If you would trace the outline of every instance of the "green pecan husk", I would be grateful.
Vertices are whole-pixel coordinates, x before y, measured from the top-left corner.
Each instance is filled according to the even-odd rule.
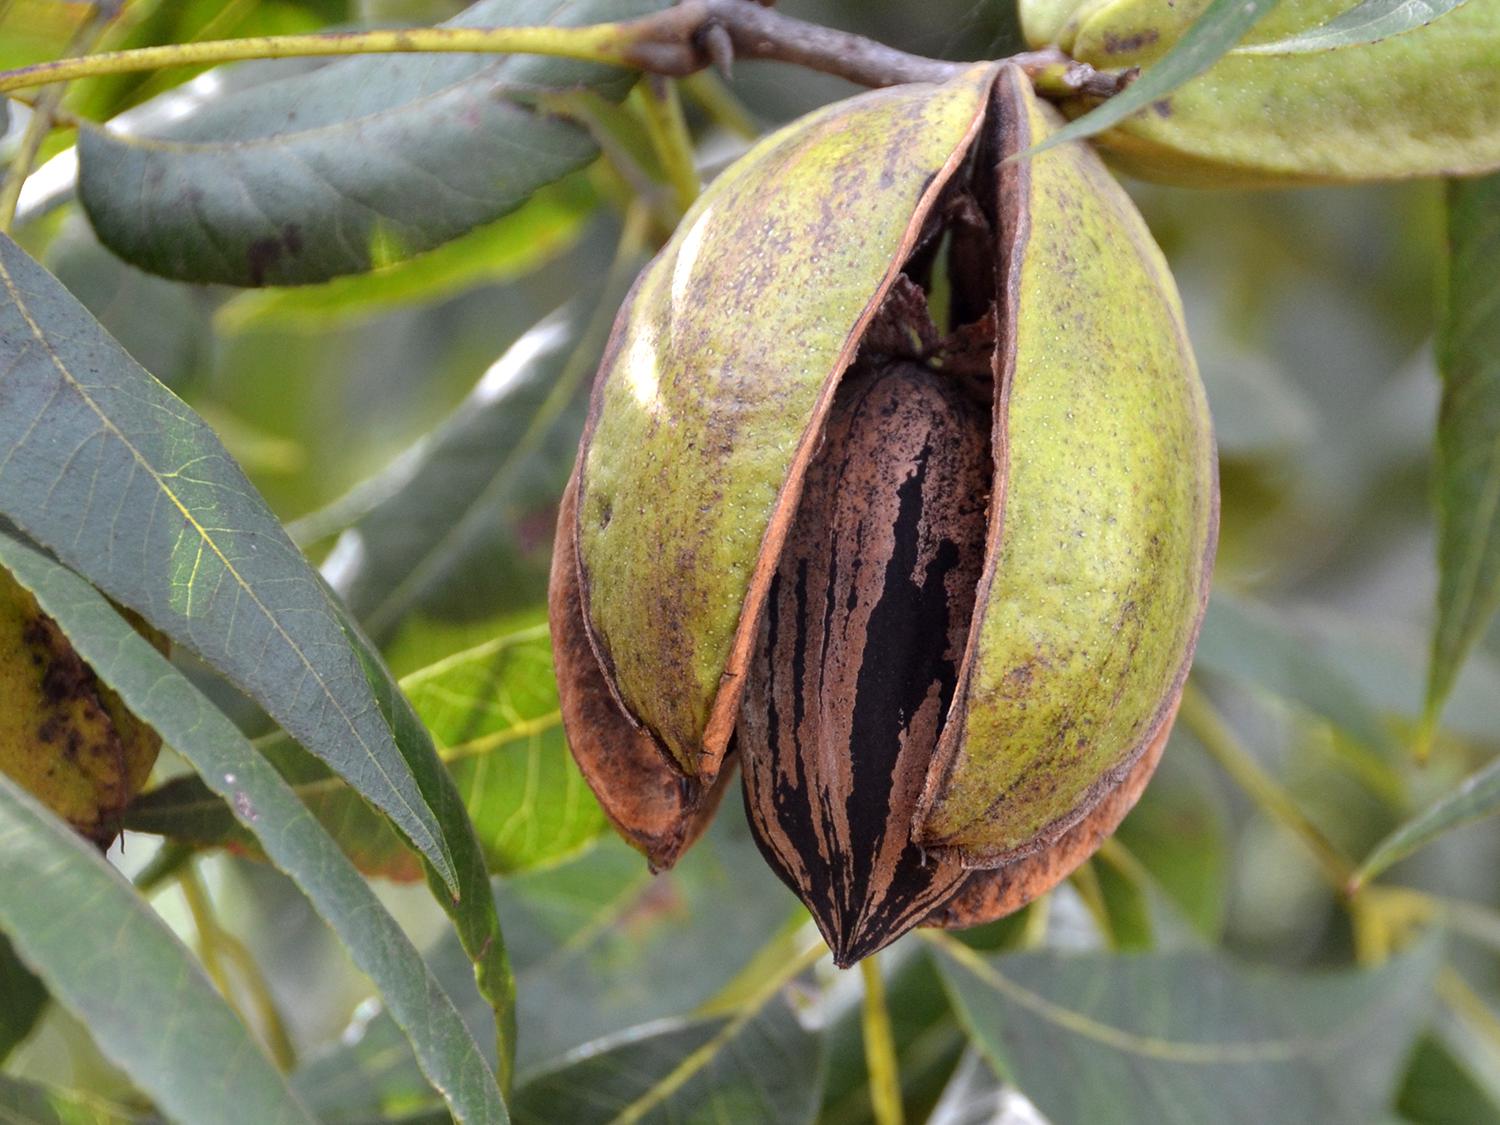
[[[558,527],[551,612],[565,722],[575,755],[612,821],[658,867],[670,866],[711,814],[734,750],[744,759],[747,812],[766,858],[811,909],[841,965],[860,959],[920,922],[965,925],[1017,908],[1080,863],[1128,810],[1150,773],[1172,722],[1206,599],[1217,521],[1217,482],[1209,417],[1167,267],[1131,203],[1088,148],[1072,143],[1017,162],[1057,121],[1012,66],[980,66],[949,83],[882,89],[813,113],[763,141],[708,189],[622,308],[595,387],[592,411]]]

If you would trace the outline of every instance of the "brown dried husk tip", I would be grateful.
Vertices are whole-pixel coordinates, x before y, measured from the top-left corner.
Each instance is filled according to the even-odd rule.
[[[1062,145],[1034,161],[1006,161],[1039,140],[1054,123],[1015,68],[978,69],[945,86],[882,90],[814,115],[764,142],[709,190],[627,300],[596,384],[592,415],[559,523],[550,607],[565,723],[578,762],[614,823],[658,868],[669,866],[705,827],[737,752],[753,831],[766,860],[809,907],[842,966],[869,955],[916,925],[969,926],[1016,910],[1083,863],[1134,804],[1162,753],[1206,601],[1217,522],[1217,487],[1208,417],[1170,275],[1128,199],[1085,147]]]

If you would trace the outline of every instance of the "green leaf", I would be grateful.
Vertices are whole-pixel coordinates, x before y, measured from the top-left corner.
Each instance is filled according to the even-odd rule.
[[[460,1121],[504,1122],[508,1116],[494,1077],[452,1003],[402,930],[333,842],[310,817],[283,780],[227,719],[93,589],[71,572],[8,536],[0,536],[0,559],[37,598],[84,659],[138,717],[152,725],[232,807],[275,864],[295,881],[340,939],[357,966],[369,975],[412,1043],[428,1078],[446,1097]]]
[[[99,1046],[168,1115],[186,1121],[244,1122],[248,1125],[313,1121],[268,1057],[218,993],[195,960],[129,884],[97,852],[6,776],[0,776],[0,925],[59,1002],[85,1022]]]
[[[1195,666],[1256,685],[1276,697],[1301,705],[1386,759],[1395,760],[1401,756],[1401,748],[1359,689],[1346,679],[1335,664],[1321,657],[1305,636],[1268,607],[1239,596],[1216,591],[1206,615],[1195,656]]]
[[[1255,24],[1275,7],[1277,0],[1213,0],[1202,14],[1161,59],[1146,69],[1122,91],[1052,134],[1020,157],[1032,157],[1059,144],[1091,137],[1108,129],[1149,106],[1205,71],[1234,47]]]
[[[1466,779],[1456,788],[1435,801],[1425,809],[1393,830],[1371,849],[1350,882],[1356,887],[1371,880],[1396,863],[1449,832],[1493,815],[1500,804],[1500,759],[1496,759]]]
[[[121,256],[144,269],[181,279],[253,286],[300,284],[368,270],[439,245],[514,210],[534,191],[593,160],[598,148],[584,128],[533,108],[538,95],[550,88],[595,87],[617,98],[634,77],[618,69],[541,56],[427,55],[349,59],[209,105],[144,137],[90,127],[79,134],[80,197],[104,243]],[[662,6],[663,0],[481,0],[447,26],[581,25],[639,16]]]
[[[215,327],[226,334],[272,326],[322,330],[415,304],[435,302],[478,286],[498,284],[525,275],[565,251],[576,242],[598,201],[586,178],[580,173],[541,189],[515,211],[423,254],[365,273],[289,290],[263,290],[238,293],[215,312]]]
[[[472,966],[473,979],[496,1024],[497,1070],[502,1087],[509,1089],[516,1048],[515,985],[482,850],[454,780],[437,755],[431,736],[408,700],[391,679],[376,650],[346,610],[334,602],[347,635],[359,654],[382,714],[415,775],[422,792],[441,824],[447,826],[458,890],[451,895],[436,870],[428,866],[427,879],[433,894],[453,922],[457,937]]]
[[[1500,1101],[1494,1088],[1477,1075],[1467,1060],[1439,1036],[1430,1034],[1419,1042],[1405,1073],[1398,1107],[1404,1118],[1418,1125],[1500,1125]]]
[[[81,24],[91,16],[91,11],[82,5],[60,4],[33,4],[22,6],[8,3],[0,7],[0,67],[9,68],[52,59],[64,52]]]
[[[315,31],[348,17],[345,0],[279,0],[249,4],[227,4],[222,0],[157,0],[153,3],[135,4],[130,17],[117,23],[121,33],[109,35],[101,44],[102,49],[118,50],[165,44],[180,44],[200,40],[288,34]],[[104,119],[168,86],[178,86],[196,73],[192,68],[175,68],[165,71],[129,73],[99,77],[73,86],[68,90],[67,106],[90,120]]]
[[[495,897],[506,920],[506,939],[515,964],[521,1068],[533,1071],[619,1029],[692,1012],[711,1000],[784,929],[795,902],[761,860],[737,801],[730,801],[702,840],[669,872],[652,877],[642,858],[617,839],[607,839],[579,858],[555,868],[495,881]],[[303,1069],[295,1085],[319,1112],[350,1120],[412,1105],[422,1087],[409,1051],[399,1041],[386,1014],[355,1021],[338,1050]],[[488,1010],[475,992],[472,969],[453,941],[444,938],[430,954],[436,973],[478,1030],[489,1021]]]
[[[1467,0],[1364,0],[1321,25],[1284,39],[1235,48],[1235,54],[1289,54],[1308,53],[1373,43],[1426,25],[1463,4]]]
[[[1179,953],[1123,956],[1031,953],[986,958],[952,940],[941,941],[939,961],[951,997],[979,1050],[1055,1125],[1105,1121],[1115,1124],[1212,1121],[1224,1125],[1273,1121],[1367,1124],[1388,1108],[1403,1061],[1424,1022],[1441,956],[1433,941],[1374,970],[1303,974],[1243,967],[1215,953]]]
[[[338,612],[317,576],[211,430],[190,409],[136,364],[63,287],[8,239],[0,235],[0,451],[0,512],[115,599],[136,610],[175,641],[197,652],[394,821],[452,886],[455,879],[448,844],[380,714],[363,668],[339,621]]]
[[[555,679],[545,627],[495,639],[402,679],[401,685],[433,739],[464,801],[492,872],[512,873],[565,860],[604,831],[605,819],[570,756],[562,730]],[[410,851],[369,807],[321,764],[288,740],[276,738],[261,749],[303,801],[364,873],[402,879],[419,876]],[[126,814],[126,827],[204,846],[241,842],[246,836],[223,801],[198,778],[179,778],[141,797]]]
[[[1424,723],[1428,732],[1434,727],[1463,662],[1500,603],[1500,284],[1493,265],[1500,259],[1500,174],[1479,179],[1453,181],[1448,188],[1448,247],[1446,298],[1438,329],[1436,352],[1443,385],[1435,452],[1438,506],[1440,579]]]
[[[354,517],[323,569],[344,602],[376,638],[387,638],[408,612],[419,608],[440,616],[466,618],[516,610],[535,604],[545,587],[557,501],[572,465],[586,407],[584,389],[596,358],[588,343],[579,344],[581,308],[548,316],[514,343],[480,380],[447,420],[385,470],[295,530],[318,532]]]
[[[301,1066],[293,1076],[292,1087],[321,1120],[337,1122],[386,1121],[430,1107],[444,1113],[423,1078],[408,1045],[394,1021],[383,1011],[375,1018],[360,1019],[369,1013],[361,1010],[353,1027],[358,1037]]]
[[[82,1091],[65,1090],[0,1075],[0,1121],[8,1125],[122,1125],[154,1119],[123,1106],[112,1104]]]
[[[670,872],[652,877],[643,858],[616,839],[606,839],[574,863],[497,882],[496,892],[516,966],[519,1022],[528,1031],[520,1044],[520,1066],[528,1070],[619,1029],[693,1011],[716,995],[786,924],[798,905],[767,867],[751,839],[740,802],[731,796],[719,810],[711,829]]]
[[[0,998],[4,999],[0,1006],[0,1062],[30,1034],[45,1007],[48,997],[43,983],[21,963],[10,943],[0,933]]]
[[[785,999],[777,997],[765,1006],[728,1018],[668,1021],[627,1030],[584,1047],[555,1067],[535,1074],[524,1081],[515,1098],[516,1121],[545,1125],[564,1121],[572,1125],[589,1125],[623,1121],[673,1122],[690,1121],[812,1123],[817,1113],[822,1055],[820,1039],[804,1027]]]
[[[415,708],[430,729],[479,834],[492,873],[513,873],[554,863],[570,857],[606,829],[605,818],[571,756],[563,733],[549,640],[544,628],[499,639],[460,654],[401,680]]]

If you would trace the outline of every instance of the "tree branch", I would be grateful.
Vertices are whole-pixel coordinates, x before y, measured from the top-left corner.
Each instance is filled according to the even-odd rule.
[[[582,59],[676,77],[688,76],[713,64],[726,71],[736,57],[788,62],[870,87],[948,80],[973,64],[915,56],[861,36],[813,24],[745,0],[685,0],[677,5],[636,20],[579,27],[430,28],[262,37],[199,42],[102,53],[85,58],[61,60],[0,72],[0,93],[59,81],[178,66],[205,65],[252,59],[392,53],[530,53]],[[1047,94],[1087,93],[1107,98],[1130,76],[1098,72],[1053,49],[1014,55],[1010,61],[1026,70]]]

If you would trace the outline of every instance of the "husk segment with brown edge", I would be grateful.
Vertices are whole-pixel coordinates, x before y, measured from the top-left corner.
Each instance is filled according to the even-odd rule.
[[[1218,512],[1210,425],[1170,276],[1137,213],[1088,148],[1063,145],[1031,161],[1004,161],[1039,140],[1055,122],[1015,68],[978,67],[944,86],[916,85],[874,92],[815,113],[762,142],[706,192],[625,303],[595,388],[592,413],[559,529],[551,611],[566,725],[576,757],[614,822],[659,868],[670,864],[702,827],[730,751],[770,589],[844,370],[890,351],[966,379],[989,396],[994,464],[983,564],[952,697],[922,778],[910,836],[937,864],[986,869],[959,878],[927,915],[936,924],[971,924],[1013,909],[1068,874],[1122,818],[1148,778],[1171,723],[1205,603]],[[905,911],[899,923],[832,924],[811,893],[784,870],[847,963],[892,940],[928,911]],[[943,233],[950,232],[951,323],[928,327],[924,294]],[[762,843],[776,828],[751,808]],[[842,862],[803,846],[808,863]],[[864,799],[859,793],[824,793],[827,801]],[[757,737],[742,752],[766,753]]]

